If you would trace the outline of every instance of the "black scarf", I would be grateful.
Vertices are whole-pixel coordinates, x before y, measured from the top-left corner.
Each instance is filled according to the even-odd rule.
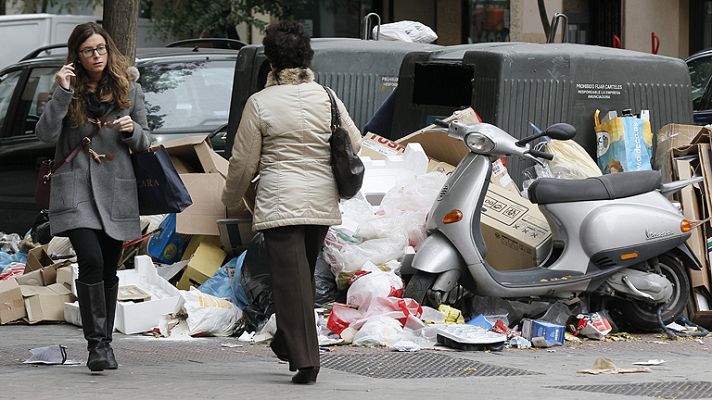
[[[87,113],[90,117],[97,118],[104,116],[109,109],[112,104],[101,102],[99,98],[95,92],[86,92],[84,95],[85,104]]]

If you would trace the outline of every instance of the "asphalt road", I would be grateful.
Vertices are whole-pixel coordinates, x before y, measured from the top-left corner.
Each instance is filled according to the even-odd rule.
[[[322,370],[316,385],[304,387],[291,384],[287,365],[278,361],[265,344],[245,344],[234,338],[207,338],[175,340],[136,335],[115,335],[114,347],[121,368],[92,375],[85,366],[42,366],[23,364],[31,348],[55,344],[67,345],[69,359],[84,363],[86,351],[80,328],[64,324],[31,326],[19,325],[0,327],[0,399],[122,399],[126,400],[159,399],[293,399],[364,400],[364,395],[374,399],[434,398],[443,399],[559,399],[712,398],[712,337],[671,341],[659,335],[642,335],[619,341],[586,341],[548,349],[508,349],[498,352],[465,352],[442,350],[398,353],[381,348],[332,347],[332,351],[322,353]],[[577,371],[591,368],[598,357],[608,357],[619,369],[637,368],[631,363],[653,359],[664,360],[664,364],[648,367],[650,372],[586,375]]]

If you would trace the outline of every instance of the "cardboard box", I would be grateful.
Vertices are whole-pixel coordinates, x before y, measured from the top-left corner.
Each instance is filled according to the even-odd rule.
[[[533,267],[544,261],[551,251],[551,231],[545,218],[536,205],[504,188],[494,185],[490,185],[484,201],[480,227],[487,249],[486,261],[493,267],[499,270],[506,270],[521,269]]]
[[[672,180],[672,167],[670,154],[673,149],[687,146],[691,144],[693,139],[700,133],[702,127],[694,125],[668,124],[659,129],[656,135],[656,143],[654,151],[653,168],[661,171],[663,178],[663,182],[668,182]]]
[[[230,256],[238,256],[242,251],[246,250],[255,233],[252,229],[252,218],[231,218],[227,219],[222,219],[217,221],[222,249]]]
[[[221,201],[221,197],[228,169],[229,162],[213,151],[205,135],[199,135],[176,139],[163,143],[192,199],[193,204],[177,215],[176,224],[176,232],[191,235],[219,235],[215,220],[225,218],[226,210]]]
[[[31,272],[53,264],[54,264],[54,260],[46,253],[47,245],[36,247],[28,251],[27,261],[25,267],[24,274],[27,274]]]
[[[27,313],[27,321],[31,324],[37,323],[43,321],[64,321],[64,302],[72,302],[75,300],[70,290],[63,285],[55,283],[48,286],[30,286],[21,285],[20,287],[24,301],[25,308]]]
[[[222,202],[221,198],[225,183],[225,179],[219,174],[210,173],[204,174],[190,173],[180,175],[194,203],[180,213],[176,215],[176,232],[191,235],[210,235],[219,236],[219,232],[216,221],[226,217],[226,209]]]
[[[5,280],[0,280],[0,326],[16,320],[23,318],[27,316],[20,287],[15,279],[9,279]]]
[[[158,275],[156,269],[149,256],[142,255],[136,257],[134,263],[135,269],[118,271],[119,279],[122,285],[134,285],[151,295],[151,300],[139,303],[129,302],[118,302],[116,311],[115,328],[125,334],[131,334],[149,331],[156,327],[163,315],[175,313],[181,309],[182,301],[179,290]]]
[[[226,255],[224,251],[220,248],[220,242],[218,238],[207,236],[194,236],[184,254],[184,258],[191,258],[185,270],[181,279],[177,285],[178,289],[187,290],[192,286],[197,288],[214,274],[221,267]]]
[[[190,240],[190,236],[184,235],[176,232],[176,224],[177,218],[176,214],[168,214],[160,224],[158,230],[149,241],[147,249],[149,255],[161,263],[171,264],[181,259],[184,251]]]
[[[210,144],[208,137],[204,135],[195,135],[172,140],[162,143],[169,153],[176,168],[179,173],[219,173],[224,179],[227,175],[229,162],[221,156],[214,152]]]
[[[29,250],[28,257],[23,276],[17,278],[17,283],[20,285],[46,286],[56,283],[57,279],[57,270],[70,264],[69,260],[64,260],[56,262],[46,253],[46,245]]]
[[[74,263],[57,269],[56,279],[56,283],[61,284],[70,289],[75,296],[77,295],[75,282],[78,278],[78,264]]]
[[[565,329],[563,326],[543,321],[527,319],[524,318],[522,328],[522,336],[531,341],[536,347],[548,347],[556,345],[563,345],[565,338]]]

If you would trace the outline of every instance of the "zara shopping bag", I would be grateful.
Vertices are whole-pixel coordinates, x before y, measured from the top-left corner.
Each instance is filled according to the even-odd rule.
[[[340,116],[336,102],[330,89],[324,87],[330,99],[332,120],[331,121],[331,128],[332,134],[329,140],[331,151],[331,164],[340,197],[344,199],[349,199],[356,195],[361,188],[365,171],[364,166],[359,156],[354,154],[350,138],[348,133],[341,125],[341,121]]]
[[[185,186],[174,167],[167,151],[163,146],[149,148],[145,151],[131,154],[137,184],[139,205],[139,211],[141,215],[151,215],[171,213],[179,213],[192,204],[191,198]]]

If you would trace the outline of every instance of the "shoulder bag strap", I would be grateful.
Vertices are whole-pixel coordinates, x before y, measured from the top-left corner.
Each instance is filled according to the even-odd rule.
[[[100,129],[100,123],[102,126],[104,122],[105,124],[104,118],[110,113],[108,112],[105,114],[94,123],[94,128],[91,134],[84,137],[72,150],[65,158],[56,163],[51,167],[48,175],[51,175],[64,164],[70,162],[77,156],[84,146],[88,145],[92,138],[93,138],[99,133]]]
[[[325,86],[323,86],[329,97],[331,105],[331,128],[332,134],[340,125],[340,115],[336,101],[331,90]]]

